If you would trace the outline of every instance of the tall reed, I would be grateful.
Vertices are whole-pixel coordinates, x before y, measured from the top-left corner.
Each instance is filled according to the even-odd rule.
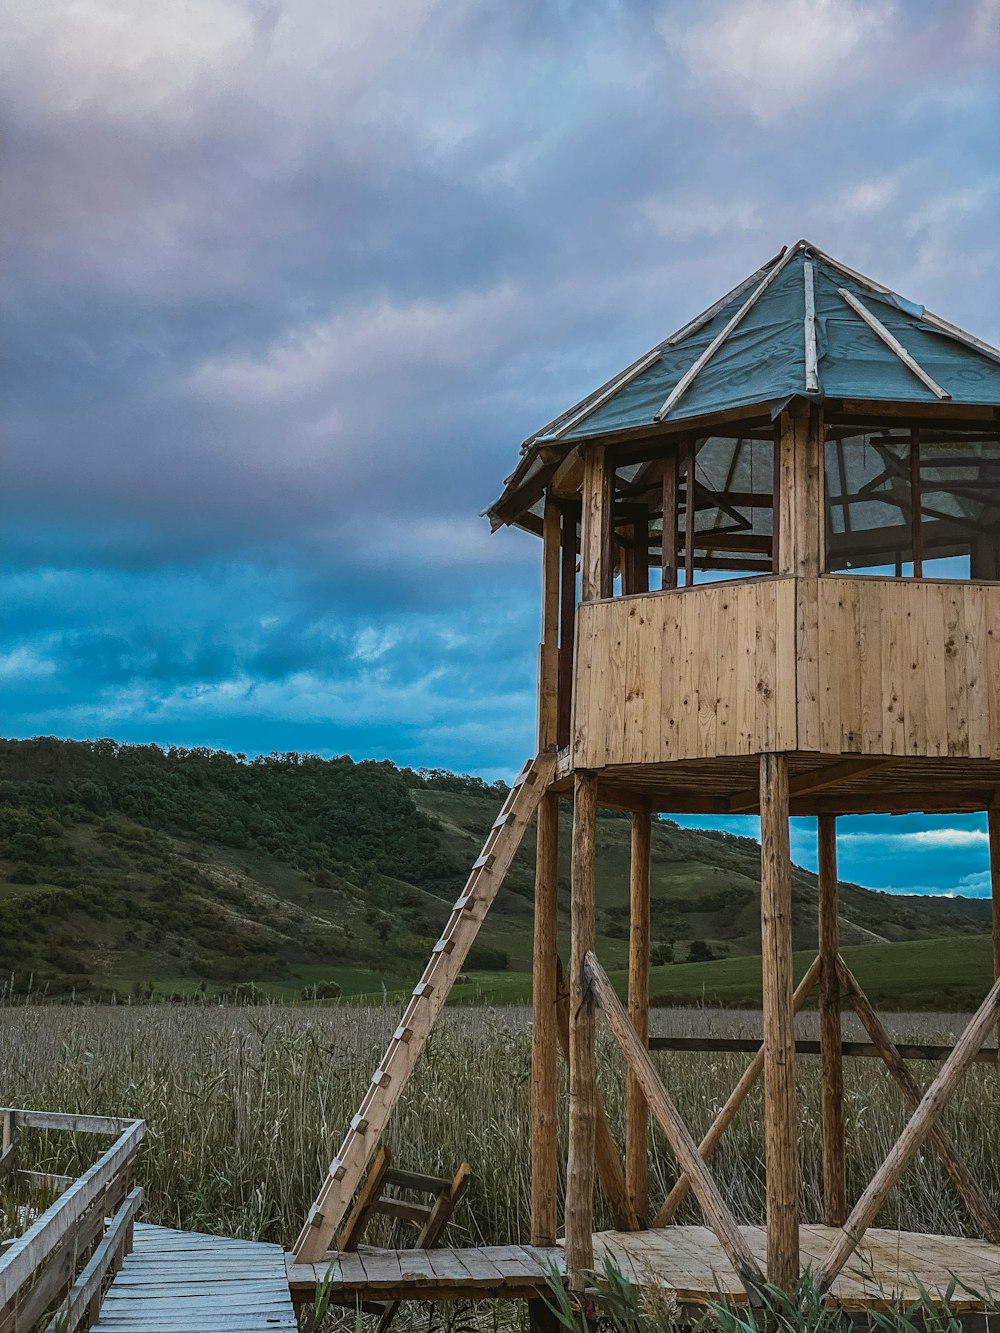
[[[42,1108],[144,1117],[150,1126],[140,1168],[150,1220],[191,1229],[291,1242],[398,1017],[389,1008],[71,1007],[26,1006],[4,1010],[0,1033],[0,1102]],[[504,1243],[528,1236],[530,1027],[523,1010],[449,1011],[432,1036],[391,1123],[388,1140],[398,1164],[447,1175],[464,1159],[473,1167],[473,1183],[451,1228],[453,1243]],[[854,1060],[846,1064],[849,1193],[856,1198],[906,1120],[906,1108],[879,1061]],[[1000,1210],[1000,1069],[984,1064],[971,1070],[944,1120],[995,1205]],[[721,1144],[712,1168],[741,1221],[764,1219],[763,1138],[759,1087]],[[934,1157],[924,1152],[878,1218],[881,1225],[943,1233],[967,1231],[968,1220]],[[745,1064],[746,1057],[657,1055],[667,1085],[696,1138],[708,1126]],[[819,1062],[799,1061],[803,1214],[809,1219],[821,1216]],[[93,1139],[40,1135],[35,1149],[51,1170],[73,1170],[93,1155]],[[613,1128],[620,1135],[623,1118],[623,1078],[619,1054],[603,1039],[599,1047],[599,1076]],[[676,1176],[669,1152],[655,1131],[649,1139],[653,1198],[662,1197]],[[909,1024],[909,1036],[932,1040],[955,1026],[942,1017]],[[679,1220],[696,1220],[691,1203]],[[599,1203],[597,1225],[610,1225]],[[932,1074],[915,1066],[918,1079]]]

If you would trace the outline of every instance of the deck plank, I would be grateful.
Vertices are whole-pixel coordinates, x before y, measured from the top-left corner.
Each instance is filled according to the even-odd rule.
[[[94,1333],[280,1333],[281,1329],[294,1333],[297,1327],[286,1275],[283,1250],[277,1245],[178,1231],[146,1224],[136,1224],[134,1250],[128,1255],[104,1298]]]

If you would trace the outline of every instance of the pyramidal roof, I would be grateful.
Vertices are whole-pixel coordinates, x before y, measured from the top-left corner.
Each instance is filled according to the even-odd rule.
[[[803,240],[780,253],[692,321],[526,441],[525,447],[550,441],[570,441],[670,421],[679,421],[733,408],[806,396],[925,403],[1000,405],[1000,351],[839,262]]]

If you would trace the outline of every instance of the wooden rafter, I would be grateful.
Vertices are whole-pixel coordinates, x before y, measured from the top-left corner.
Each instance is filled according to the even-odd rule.
[[[697,358],[673,388],[654,418],[656,422],[664,420],[704,367],[742,321],[763,294],[784,269],[787,264],[804,245],[800,242],[787,251],[778,262],[774,264],[744,303],[707,347]]]
[[[819,392],[818,358],[814,282],[814,270],[812,262],[806,261],[803,265],[804,299],[804,339],[806,390],[809,394]]]
[[[834,787],[842,782],[883,766],[889,761],[882,757],[860,756],[856,758],[844,759],[789,779],[789,799],[795,799]],[[759,791],[755,788],[749,788],[734,795],[729,802],[729,813],[747,813],[758,809]]]
[[[860,299],[846,288],[838,288],[839,295],[918,379],[940,399],[950,400],[951,394],[941,387],[905,348],[891,332],[863,303]]]

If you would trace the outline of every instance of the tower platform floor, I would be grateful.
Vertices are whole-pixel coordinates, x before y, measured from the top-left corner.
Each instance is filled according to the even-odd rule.
[[[431,1250],[392,1250],[363,1247],[320,1264],[298,1264],[288,1255],[288,1280],[295,1301],[310,1300],[319,1279],[332,1267],[333,1297],[339,1303],[397,1300],[437,1301],[529,1298],[546,1295],[550,1272],[565,1273],[563,1249],[512,1245],[468,1248],[443,1247]],[[831,1300],[849,1312],[885,1308],[896,1300],[917,1301],[921,1287],[938,1300],[955,1277],[958,1284],[949,1304],[953,1310],[971,1313],[984,1310],[984,1295],[1000,1296],[1000,1247],[978,1240],[872,1228],[832,1288]],[[627,1278],[638,1288],[661,1290],[682,1305],[703,1305],[727,1295],[735,1305],[747,1302],[746,1292],[713,1233],[703,1226],[674,1226],[637,1232],[606,1231],[594,1235],[595,1267],[610,1255]],[[799,1229],[803,1266],[818,1268],[837,1230],[815,1224]],[[743,1232],[763,1266],[767,1245],[763,1227],[742,1227]]]

